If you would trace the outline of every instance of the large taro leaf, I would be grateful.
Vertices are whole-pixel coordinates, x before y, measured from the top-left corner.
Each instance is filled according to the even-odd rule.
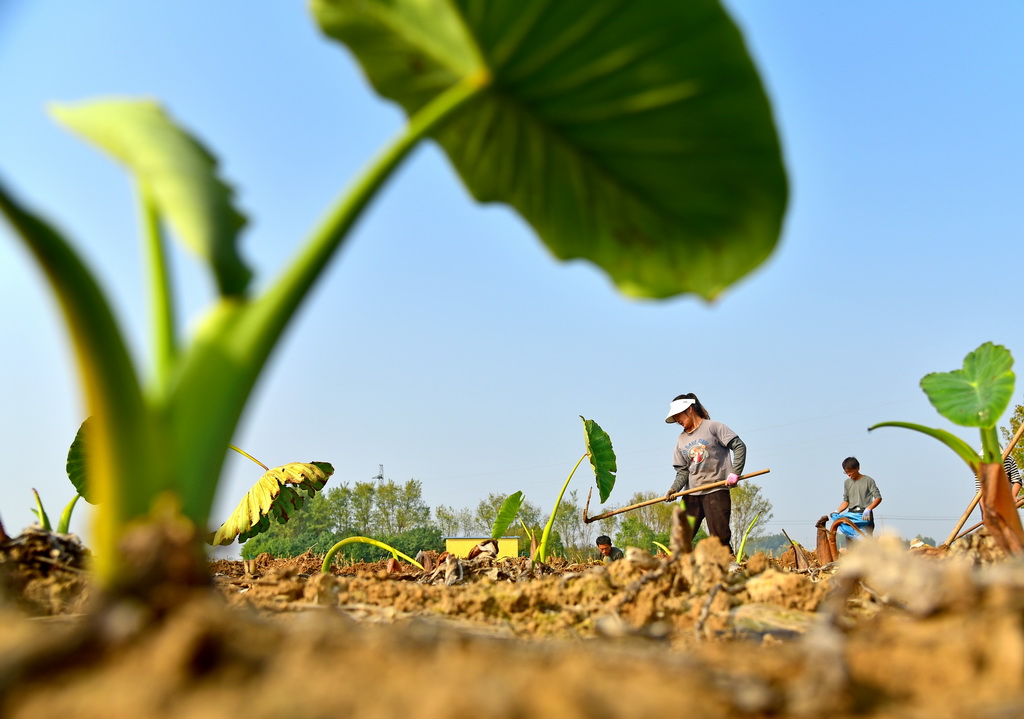
[[[66,472],[77,493],[90,504],[96,504],[97,500],[94,493],[90,491],[88,479],[86,462],[89,451],[88,432],[95,431],[90,429],[92,418],[87,418],[80,427],[72,444],[69,449],[66,462]]]
[[[233,190],[218,177],[216,159],[196,140],[181,128],[155,102],[123,99],[109,99],[73,105],[56,105],[50,110],[57,120],[110,154],[133,172],[143,191],[153,199],[161,216],[173,227],[180,240],[194,253],[209,263],[221,294],[225,296],[243,295],[251,277],[251,272],[239,257],[236,248],[237,236],[247,220],[234,206]]]
[[[615,483],[617,469],[616,458],[609,435],[595,421],[586,419],[580,416],[584,423],[588,456],[594,472],[597,486],[599,490],[600,500],[602,504],[606,502]]]
[[[919,383],[932,404],[942,416],[961,426],[988,428],[994,427],[999,418],[1007,409],[1014,389],[1015,377],[1012,371],[1013,357],[1005,347],[988,342],[983,344],[965,357],[963,368],[949,372],[928,374]]]
[[[326,483],[334,471],[333,466],[325,462],[293,463],[271,469],[265,473],[240,502],[230,517],[208,540],[212,545],[228,545],[236,538],[242,542],[267,530],[272,518],[283,524],[302,506],[306,498],[313,497]]]
[[[482,202],[506,202],[523,215],[558,258],[586,258],[603,268],[624,293],[661,298],[689,291],[710,298],[763,262],[779,236],[787,195],[787,182],[769,102],[739,32],[717,0],[656,3],[627,0],[514,0],[313,0],[313,10],[324,32],[350,47],[378,93],[401,104],[410,116],[445,89],[470,76],[490,75],[487,87],[434,134],[473,195]]]
[[[491,538],[495,539],[499,539],[516,518],[523,502],[524,496],[522,491],[518,491],[505,498],[500,507],[495,520],[492,526]]]

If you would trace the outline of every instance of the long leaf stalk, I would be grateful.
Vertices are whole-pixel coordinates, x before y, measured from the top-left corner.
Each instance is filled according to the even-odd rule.
[[[980,428],[982,444],[983,461],[990,464],[1002,462],[1002,455],[996,426],[994,423],[992,426]]]
[[[343,546],[353,543],[364,543],[376,546],[389,552],[396,558],[400,557],[422,570],[423,566],[414,559],[387,544],[371,538],[360,536],[345,538],[332,546],[325,556],[322,565],[322,572],[326,573],[330,571],[330,567],[334,557]]]
[[[367,169],[329,214],[292,263],[262,296],[250,304],[226,297],[214,309],[181,370],[180,380],[168,411],[173,421],[174,446],[190,448],[182,456],[181,476],[219,477],[224,457],[223,449],[229,442],[249,396],[263,368],[291,320],[374,195],[415,146],[485,88],[489,78],[476,75],[446,91],[411,118],[407,127]],[[216,481],[190,483],[183,501],[186,514],[198,521],[206,520],[213,501]]]
[[[167,391],[178,354],[173,288],[170,279],[163,234],[160,224],[159,214],[153,198],[145,187],[139,187],[139,193],[142,221],[142,234],[145,251],[150,299],[151,332],[154,362],[155,395],[163,396]]]
[[[564,494],[575,472],[583,461],[589,456],[588,453],[584,453],[573,468],[562,487],[557,498],[551,515],[543,531],[537,554],[541,562],[545,562],[547,558],[547,546],[551,530],[553,525]]]
[[[243,450],[233,445],[228,445],[230,449],[238,453],[247,458],[261,467],[266,471],[270,471],[270,468]]]

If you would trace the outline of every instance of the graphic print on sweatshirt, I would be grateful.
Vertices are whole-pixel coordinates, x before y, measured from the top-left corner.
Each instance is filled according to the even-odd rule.
[[[708,454],[709,441],[703,439],[699,439],[691,442],[685,446],[684,450],[693,465],[699,465],[704,461]]]

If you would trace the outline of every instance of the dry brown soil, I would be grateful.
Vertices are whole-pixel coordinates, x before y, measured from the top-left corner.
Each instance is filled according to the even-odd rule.
[[[96,609],[83,549],[72,537],[29,532],[0,544],[0,717],[131,717],[362,717],[585,718],[695,715],[699,717],[1015,717],[1024,715],[1024,560],[1004,557],[983,535],[955,545],[954,550],[907,551],[898,541],[867,540],[834,564],[798,569],[793,551],[776,561],[759,554],[737,567],[719,544],[705,540],[693,554],[659,559],[635,550],[614,564],[529,566],[525,561],[482,556],[423,572],[407,565],[390,574],[385,563],[336,568],[324,575],[317,557],[210,563],[211,586],[169,603],[158,619],[142,604],[125,600]]]

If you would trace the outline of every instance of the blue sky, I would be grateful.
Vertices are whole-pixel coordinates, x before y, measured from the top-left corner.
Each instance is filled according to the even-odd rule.
[[[332,484],[370,479],[379,469],[396,481],[419,479],[429,505],[473,506],[488,493],[520,490],[546,509],[584,448],[580,415],[596,420],[612,436],[621,471],[611,502],[624,502],[634,491],[667,489],[676,430],[662,421],[671,397],[692,390],[748,443],[748,470],[772,469],[760,484],[775,508],[770,529],[812,544],[814,521],[842,499],[841,459],[854,454],[883,491],[878,523],[891,531],[944,538],[972,496],[972,479],[963,464],[934,440],[899,429],[865,430],[877,421],[901,420],[952,429],[974,445],[977,434],[954,428],[936,415],[917,386],[924,373],[954,369],[980,342],[995,341],[1024,357],[1017,307],[1024,226],[1024,99],[1024,4],[1008,0],[969,5],[951,2],[775,3],[728,1],[768,87],[782,137],[793,192],[782,239],[769,261],[712,305],[691,297],[647,303],[621,298],[602,274],[585,263],[556,263],[524,223],[504,207],[475,205],[435,146],[421,147],[375,202],[290,331],[253,397],[235,442],[268,464],[327,459],[337,467]],[[152,96],[215,151],[250,220],[241,248],[263,283],[275,275],[359,169],[402,125],[401,113],[372,94],[346,50],[321,38],[303,4],[182,1],[169,4],[98,0],[86,4],[15,0],[0,9],[0,176],[27,202],[70,235],[109,290],[142,362],[146,327],[135,206],[128,177],[117,166],[55,125],[45,104],[113,95]],[[37,488],[53,514],[71,497],[63,462],[83,412],[64,330],[42,278],[4,224],[0,229],[0,516],[10,532],[31,524],[31,488]],[[174,267],[186,318],[194,321],[211,297],[207,277],[188,257],[177,256]],[[214,515],[221,520],[260,474],[246,459],[231,457]],[[72,528],[86,532],[89,512],[79,512]],[[584,496],[591,480],[580,473],[572,483]]]

